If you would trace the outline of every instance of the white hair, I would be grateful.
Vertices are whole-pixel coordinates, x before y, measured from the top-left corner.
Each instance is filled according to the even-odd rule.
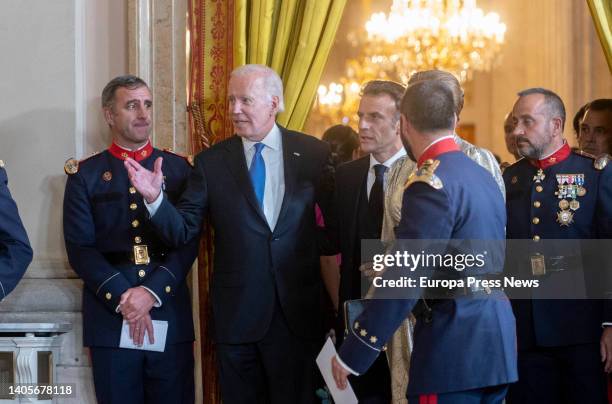
[[[246,64],[235,69],[231,72],[230,77],[240,77],[250,75],[261,75],[263,79],[263,84],[266,91],[270,97],[274,96],[278,97],[278,112],[284,112],[283,82],[277,73],[274,70],[267,66],[259,64]]]

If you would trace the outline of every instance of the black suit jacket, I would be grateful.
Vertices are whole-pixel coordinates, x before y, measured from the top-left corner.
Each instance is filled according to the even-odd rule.
[[[175,245],[187,242],[198,234],[207,213],[214,232],[214,273],[212,283],[213,330],[216,342],[234,344],[257,341],[266,334],[278,301],[291,330],[300,337],[315,337],[318,331],[320,277],[314,203],[318,203],[325,214],[331,198],[324,189],[323,175],[329,159],[329,146],[315,138],[279,127],[281,131],[284,167],[285,192],[276,228],[271,231],[257,202],[249,176],[241,137],[235,136],[217,144],[196,156],[194,169],[186,189],[175,209],[165,198],[158,210],[150,220],[168,242]]]
[[[359,201],[365,196],[367,176],[370,164],[370,155],[358,159],[341,165],[336,170],[336,180],[334,202],[334,216],[336,222],[330,224],[330,230],[342,256],[340,268],[341,272],[340,289],[339,293],[340,303],[350,299],[359,298],[361,277],[358,268],[361,262],[357,260],[360,243],[359,234],[359,219],[358,215]]]

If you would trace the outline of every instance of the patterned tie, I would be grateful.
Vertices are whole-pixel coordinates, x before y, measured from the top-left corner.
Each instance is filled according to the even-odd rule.
[[[384,175],[388,168],[385,165],[377,164],[373,166],[375,174],[375,180],[370,192],[368,204],[369,214],[378,236],[379,238],[382,230],[384,202],[384,192],[383,188],[384,180]]]
[[[254,147],[255,147],[255,153],[252,159],[249,171],[249,173],[255,194],[261,208],[263,209],[263,202],[265,186],[265,182],[266,172],[265,163],[262,155],[262,151],[265,146],[263,143],[256,143]]]

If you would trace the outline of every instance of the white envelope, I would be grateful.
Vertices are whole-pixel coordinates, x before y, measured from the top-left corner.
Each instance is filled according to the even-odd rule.
[[[148,334],[146,331],[142,347],[135,345],[129,334],[129,325],[125,319],[122,326],[119,347],[122,348],[164,352],[168,327],[168,321],[152,320],[154,335],[154,343],[150,344]]]
[[[317,357],[316,362],[333,399],[335,404],[357,404],[358,400],[349,382],[345,390],[338,389],[332,375],[331,359],[337,354],[334,344],[329,336],[321,351]]]

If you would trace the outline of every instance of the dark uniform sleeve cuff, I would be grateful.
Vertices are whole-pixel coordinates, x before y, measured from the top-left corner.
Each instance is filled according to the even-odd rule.
[[[147,278],[146,281],[141,284],[153,291],[163,303],[167,297],[174,296],[177,285],[176,277],[170,269],[160,264]]]
[[[98,288],[96,292],[96,296],[103,301],[112,312],[116,312],[116,309],[119,304],[120,300],[122,294],[131,287],[131,286],[121,273],[117,272],[105,280]]]
[[[353,334],[349,333],[349,334],[341,346],[339,352],[339,356],[344,363],[352,370],[360,375],[364,374],[377,358],[381,351],[358,338]]]

